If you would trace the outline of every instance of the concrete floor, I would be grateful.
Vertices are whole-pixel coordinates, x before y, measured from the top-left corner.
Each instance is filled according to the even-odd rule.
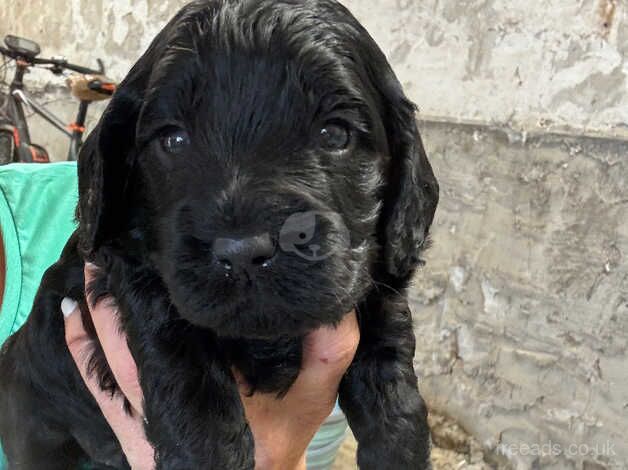
[[[432,452],[432,460],[433,470],[505,470],[509,467],[496,464],[490,464],[485,461],[480,445],[471,437],[455,422],[442,416],[432,415],[430,421],[434,444]],[[355,456],[357,443],[350,433],[341,448],[332,467],[332,470],[357,470]]]

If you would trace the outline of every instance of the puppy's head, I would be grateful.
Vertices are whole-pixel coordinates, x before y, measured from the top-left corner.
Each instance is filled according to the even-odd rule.
[[[335,323],[363,297],[374,280],[403,285],[417,266],[438,199],[438,186],[427,159],[415,123],[414,106],[406,97],[379,47],[346,9],[333,0],[204,0],[187,5],[161,32],[118,89],[102,119],[86,143],[79,159],[80,197],[79,215],[82,249],[88,257],[100,250],[115,248],[140,257],[159,273],[179,314],[194,325],[211,328],[223,336],[264,337],[298,335],[324,323]]]

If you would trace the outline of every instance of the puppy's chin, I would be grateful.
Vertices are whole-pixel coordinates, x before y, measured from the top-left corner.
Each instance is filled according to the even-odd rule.
[[[310,283],[306,284],[303,276],[288,284],[284,276],[267,283],[260,282],[244,287],[239,284],[221,283],[206,275],[187,278],[188,282],[167,283],[174,304],[180,316],[194,325],[211,330],[220,337],[270,339],[281,337],[299,337],[323,325],[330,325],[338,323],[346,313],[353,309],[356,303],[355,292],[338,288],[347,284],[346,280],[335,276],[325,277],[322,272],[310,272]],[[196,282],[189,282],[192,278]]]
[[[215,307],[208,311],[194,312],[185,311],[185,308],[179,310],[181,317],[197,327],[208,329],[215,333],[218,337],[266,340],[271,340],[283,337],[301,337],[325,324],[338,324],[346,312],[353,308],[351,301],[347,301],[346,305],[329,307],[318,306],[310,312],[303,310],[303,306],[288,310],[281,310],[281,308],[267,306],[264,311],[258,306],[254,306],[247,302],[239,302],[238,304]]]

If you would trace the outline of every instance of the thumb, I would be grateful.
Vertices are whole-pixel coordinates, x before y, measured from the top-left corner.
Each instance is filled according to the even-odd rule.
[[[360,340],[360,333],[355,310],[346,315],[337,326],[324,326],[309,334],[305,339],[303,345],[303,361],[302,370],[297,380],[296,386],[313,387],[319,388],[323,385],[337,385],[353,360]]]
[[[79,308],[78,304],[75,300],[65,297],[61,303],[61,308],[65,322],[65,337],[68,348],[78,367],[81,368],[89,358],[92,345],[92,341],[85,330]]]
[[[142,421],[139,416],[133,417],[128,415],[123,408],[123,399],[120,395],[111,396],[100,388],[97,378],[88,374],[87,366],[92,349],[92,342],[84,328],[81,315],[76,301],[69,298],[64,298],[61,303],[61,308],[65,322],[65,337],[68,348],[87,387],[93,396],[105,418],[116,436],[132,468],[137,469],[154,469],[154,450],[146,439]]]

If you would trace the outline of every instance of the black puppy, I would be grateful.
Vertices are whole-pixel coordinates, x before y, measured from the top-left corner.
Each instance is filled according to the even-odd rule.
[[[340,403],[359,442],[358,463],[362,469],[424,469],[429,467],[429,432],[413,366],[415,342],[405,290],[417,266],[438,201],[438,187],[417,132],[413,105],[406,97],[380,49],[349,12],[334,0],[201,0],[185,6],[162,31],[123,82],[80,154],[78,227],[58,262],[46,272],[28,322],[5,344],[0,359],[0,435],[11,469],[68,469],[86,461],[97,468],[129,468],[117,442],[85,386],[66,348],[60,302],[65,295],[80,300],[85,323],[88,317],[83,288],[83,261],[90,260],[102,269],[92,288],[95,300],[111,294],[117,300],[122,324],[138,368],[144,399],[147,437],[155,446],[158,469],[253,469],[254,445],[231,369],[237,367],[256,391],[284,394],[299,373],[302,337],[317,326],[338,323],[345,313],[356,307],[362,336],[358,351],[340,386]],[[99,348],[90,362],[105,388],[117,389]]]

